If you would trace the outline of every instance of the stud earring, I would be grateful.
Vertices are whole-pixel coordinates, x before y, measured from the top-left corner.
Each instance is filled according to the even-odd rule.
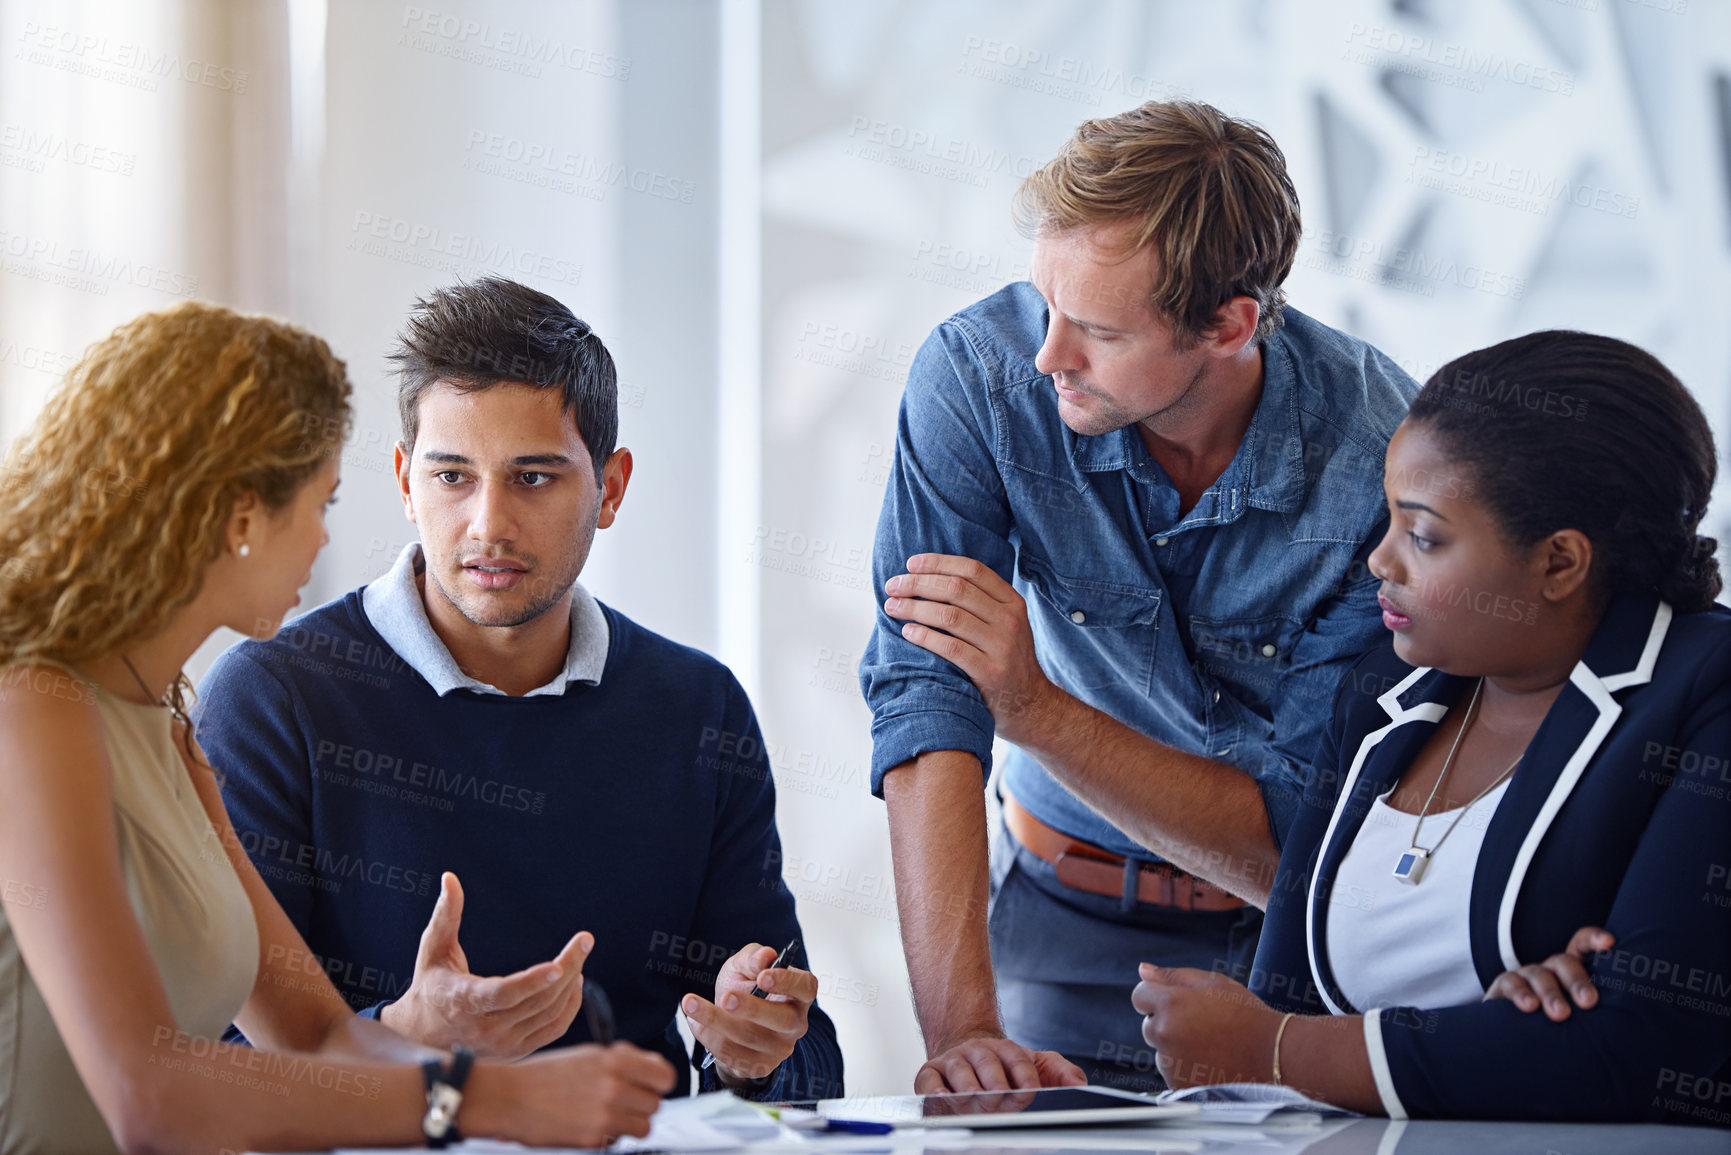
[[[246,543],[239,544],[237,551],[238,555],[242,557],[246,557],[250,555],[250,545]]]

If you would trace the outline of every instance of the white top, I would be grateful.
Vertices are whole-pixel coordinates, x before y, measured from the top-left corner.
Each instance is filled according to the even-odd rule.
[[[1397,861],[1409,850],[1418,816],[1394,810],[1379,796],[1342,861],[1327,906],[1326,940],[1331,968],[1342,993],[1360,1013],[1382,1007],[1413,1006],[1432,1009],[1478,1002],[1485,994],[1471,957],[1469,922],[1471,888],[1484,833],[1508,785],[1507,778],[1466,813],[1429,860],[1420,883],[1403,883],[1392,874]],[[1460,810],[1456,809],[1426,816],[1419,840],[1422,848],[1433,848]]]
[[[417,576],[425,570],[420,542],[407,545],[390,571],[365,587],[361,598],[366,616],[388,645],[442,697],[458,689],[504,696],[504,692],[463,672],[429,623]],[[548,683],[522,696],[562,695],[571,681],[599,684],[609,651],[610,629],[599,603],[579,584],[573,585],[570,638],[566,664]]]

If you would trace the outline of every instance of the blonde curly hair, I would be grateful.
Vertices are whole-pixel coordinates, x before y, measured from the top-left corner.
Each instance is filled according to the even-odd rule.
[[[323,340],[291,324],[202,302],[186,302],[133,319],[90,348],[0,464],[0,668],[43,658],[70,664],[119,651],[158,629],[198,594],[207,566],[218,557],[235,500],[248,490],[256,493],[268,509],[281,509],[347,437],[351,388],[344,367]],[[176,687],[170,704],[182,706],[182,687]]]

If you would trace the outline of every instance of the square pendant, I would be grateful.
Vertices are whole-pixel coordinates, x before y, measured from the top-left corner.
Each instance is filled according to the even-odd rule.
[[[1422,879],[1430,855],[1429,851],[1415,847],[1402,854],[1393,870],[1394,877],[1404,884],[1415,885]]]

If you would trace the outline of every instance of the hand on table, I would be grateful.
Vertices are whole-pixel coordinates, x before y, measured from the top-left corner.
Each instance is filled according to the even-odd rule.
[[[1500,974],[1485,994],[1484,1000],[1507,999],[1523,1012],[1532,1013],[1542,1006],[1548,1018],[1560,1022],[1571,1016],[1570,999],[1576,1007],[1586,1011],[1597,1004],[1598,993],[1585,969],[1586,955],[1610,949],[1615,943],[1615,937],[1601,928],[1588,926],[1580,929],[1573,935],[1564,952],[1550,956],[1541,963],[1528,965]]]
[[[483,1058],[516,1059],[562,1038],[571,1025],[582,1003],[584,964],[593,945],[593,936],[585,931],[574,936],[554,959],[504,977],[473,976],[458,940],[464,897],[459,880],[449,871],[441,876],[441,892],[419,944],[411,986],[397,1001],[384,1008],[380,1020],[403,1036],[443,1050],[462,1043]]]
[[[1047,1087],[1083,1085],[1087,1080],[1079,1068],[1054,1051],[1032,1051],[1000,1035],[983,1034],[960,1040],[932,1056],[917,1072],[914,1087],[915,1094],[934,1094],[956,1092],[1029,1090]]]
[[[794,1049],[808,1029],[808,1012],[818,993],[818,980],[811,972],[791,967],[768,969],[778,955],[773,948],[754,943],[743,948],[724,963],[716,979],[714,1002],[688,993],[681,1002],[694,1036],[714,1058],[724,1083],[737,1087],[767,1080]],[[761,999],[749,994],[754,984],[768,996]]]
[[[1172,1089],[1226,1082],[1269,1082],[1272,1077],[1273,1044],[1282,1017],[1243,985],[1219,973],[1189,968],[1162,968],[1143,962],[1140,982],[1133,991],[1132,1004],[1144,1014],[1143,1037],[1157,1052],[1157,1067]]]
[[[906,623],[901,632],[904,639],[952,662],[972,680],[992,714],[999,733],[1012,743],[1040,733],[1052,706],[1064,693],[1047,678],[1038,662],[1024,598],[990,568],[969,558],[937,554],[920,554],[907,559],[909,572],[887,580],[885,614]]]

